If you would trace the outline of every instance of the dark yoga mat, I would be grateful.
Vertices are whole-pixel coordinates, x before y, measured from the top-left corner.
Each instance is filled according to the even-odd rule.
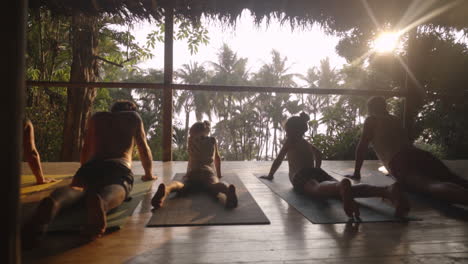
[[[466,221],[468,221],[468,206],[465,206],[456,204],[452,204],[433,198],[426,194],[410,192],[408,194],[412,208],[431,208],[450,218]],[[370,170],[364,166],[363,171],[365,171],[364,176],[360,182],[381,186],[392,184],[396,179],[390,174],[383,174],[382,172]],[[455,173],[461,177],[466,178],[468,177],[468,166],[459,161],[444,161],[445,164]],[[342,176],[346,174],[350,174],[351,169],[337,170],[334,174]]]
[[[133,188],[130,195],[131,198],[118,207],[107,213],[107,230],[113,230],[121,228],[126,222],[127,218],[133,214],[133,212],[145,195],[150,189],[154,181],[145,182],[141,181],[140,176],[135,176],[135,180]],[[77,204],[60,212],[51,224],[49,225],[48,232],[57,232],[80,231],[83,225],[86,221],[86,211],[83,203],[77,203]],[[24,218],[29,219],[34,211],[38,207],[38,202],[34,203],[22,204],[22,209]]]
[[[314,199],[298,193],[294,191],[287,174],[283,172],[278,172],[272,181],[259,178],[259,180],[269,187],[275,193],[292,206],[311,222],[315,224],[325,224],[346,223],[350,221],[348,217],[344,212],[342,202],[337,199],[328,199],[324,200],[318,199]],[[411,220],[421,220],[411,217],[400,219],[393,216],[394,212],[394,208],[385,203],[379,198],[361,198],[356,200],[359,204],[361,222],[405,222]],[[258,177],[266,174],[254,174]]]
[[[221,180],[235,185],[238,197],[238,207],[233,209],[226,209],[223,202],[216,199],[206,193],[201,192],[195,193],[190,193],[184,196],[179,196],[175,193],[171,194],[165,202],[163,207],[154,211],[152,216],[146,227],[190,226],[215,225],[239,225],[262,224],[270,224],[270,222],[236,174],[225,174]],[[179,173],[175,175],[174,180],[181,181],[185,174]]]

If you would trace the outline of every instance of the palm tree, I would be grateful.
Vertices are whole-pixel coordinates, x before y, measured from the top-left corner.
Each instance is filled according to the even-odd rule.
[[[194,111],[197,121],[200,121],[205,113],[211,120],[211,108],[209,104],[210,99],[208,93],[201,91],[194,91],[186,90],[178,93],[176,102],[175,103],[175,111],[179,113],[184,109],[185,115],[185,142],[187,142],[190,122],[190,113]],[[204,67],[195,62],[188,64],[183,64],[181,69],[177,70],[175,73],[176,78],[180,79],[182,83],[189,84],[194,84],[196,85],[206,83],[208,75]],[[186,143],[183,148],[186,149]]]
[[[278,51],[272,49],[271,56],[271,62],[262,66],[258,72],[253,75],[254,84],[262,86],[279,87],[293,87],[297,86],[293,79],[297,74],[288,73],[290,68],[287,64],[287,57],[282,57]],[[268,123],[271,119],[273,131],[273,145],[271,151],[271,156],[276,156],[278,143],[277,136],[277,131],[280,127],[282,122],[286,119],[288,110],[292,110],[290,98],[290,94],[277,94],[273,95],[270,95],[261,101],[265,103],[259,106],[259,111],[265,111],[266,121],[266,141],[265,139],[266,147],[266,156],[268,156],[269,132],[270,128]],[[291,114],[297,113],[297,111],[289,112]]]
[[[306,76],[301,76],[301,78],[307,82],[308,88],[319,89],[335,89],[339,87],[340,77],[339,73],[333,68],[331,68],[329,59],[328,57],[320,61],[320,65],[319,68],[315,67],[308,69]],[[307,101],[310,110],[313,116],[313,119],[311,123],[312,135],[316,135],[317,133],[319,121],[317,118],[318,114],[323,112],[321,109],[325,107],[329,107],[335,99],[333,96],[327,95],[315,95],[311,94],[307,97]]]
[[[222,85],[245,85],[249,83],[247,67],[247,58],[238,58],[237,54],[231,50],[227,44],[223,44],[218,53],[218,62],[210,62],[211,66],[214,68],[213,75],[210,80],[209,84]],[[224,120],[229,119],[231,108],[236,101],[240,101],[243,95],[239,93],[236,94],[223,92],[216,93],[215,110],[222,118]]]

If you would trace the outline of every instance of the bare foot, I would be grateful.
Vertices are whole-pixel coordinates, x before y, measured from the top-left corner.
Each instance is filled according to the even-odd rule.
[[[410,204],[407,198],[405,193],[403,191],[401,185],[397,182],[392,185],[388,187],[388,189],[390,197],[389,197],[395,207],[395,217],[399,217],[399,218],[407,216],[410,210]]]
[[[228,188],[228,192],[226,196],[226,208],[233,208],[237,207],[238,203],[238,199],[237,197],[236,190],[235,186],[231,184]]]
[[[351,182],[347,179],[343,179],[340,183],[340,188],[341,188],[340,192],[343,204],[343,206],[344,210],[348,217],[352,218],[354,217],[359,218],[360,214],[359,209],[357,204],[352,197],[351,192]]]
[[[141,177],[141,180],[144,181],[148,181],[157,180],[158,177],[157,176],[149,175],[145,175]]]
[[[22,247],[25,249],[31,249],[35,247],[38,243],[40,239],[44,236],[47,230],[48,225],[52,219],[57,207],[56,201],[50,197],[45,197],[41,202],[34,215],[24,226],[21,233],[22,235]]]
[[[152,206],[156,209],[158,209],[162,207],[166,196],[166,187],[164,183],[161,183],[158,187],[158,188],[154,196],[151,201]]]
[[[87,239],[93,240],[97,239],[103,235],[106,229],[107,222],[105,209],[104,208],[104,203],[100,195],[96,194],[91,194],[87,199],[87,224],[83,234],[89,238]]]

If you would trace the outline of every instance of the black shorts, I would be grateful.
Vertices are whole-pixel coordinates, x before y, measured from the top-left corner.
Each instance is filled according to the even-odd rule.
[[[439,159],[429,152],[424,150],[419,149],[415,147],[410,147],[402,150],[397,153],[392,159],[389,163],[390,172],[397,180],[405,182],[406,181],[405,176],[413,174],[423,175],[426,177],[430,177],[430,175],[443,175],[452,174],[449,168]]]
[[[74,176],[72,184],[74,186],[78,186],[87,189],[97,190],[109,185],[116,184],[123,186],[126,192],[126,199],[133,188],[134,176],[131,170],[122,161],[111,159],[113,160],[93,160],[81,166]]]
[[[303,168],[297,173],[296,174],[291,181],[292,184],[295,190],[299,192],[303,192],[305,184],[310,180],[314,180],[320,183],[320,182],[327,181],[337,181],[322,169],[320,168]]]

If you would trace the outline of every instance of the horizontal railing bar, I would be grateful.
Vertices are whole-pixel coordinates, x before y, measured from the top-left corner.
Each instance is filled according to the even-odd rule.
[[[176,90],[191,90],[233,92],[250,92],[287,93],[310,94],[321,94],[325,95],[329,94],[346,95],[384,96],[388,96],[405,97],[404,93],[396,91],[380,90],[350,89],[301,88],[279,87],[244,86],[231,86],[209,85],[172,84],[169,85]],[[159,83],[129,83],[107,82],[80,83],[64,82],[29,81],[28,81],[25,83],[29,86],[56,87],[79,88],[85,87],[104,88],[114,88],[137,89],[145,88],[150,89],[163,89],[166,85]]]

